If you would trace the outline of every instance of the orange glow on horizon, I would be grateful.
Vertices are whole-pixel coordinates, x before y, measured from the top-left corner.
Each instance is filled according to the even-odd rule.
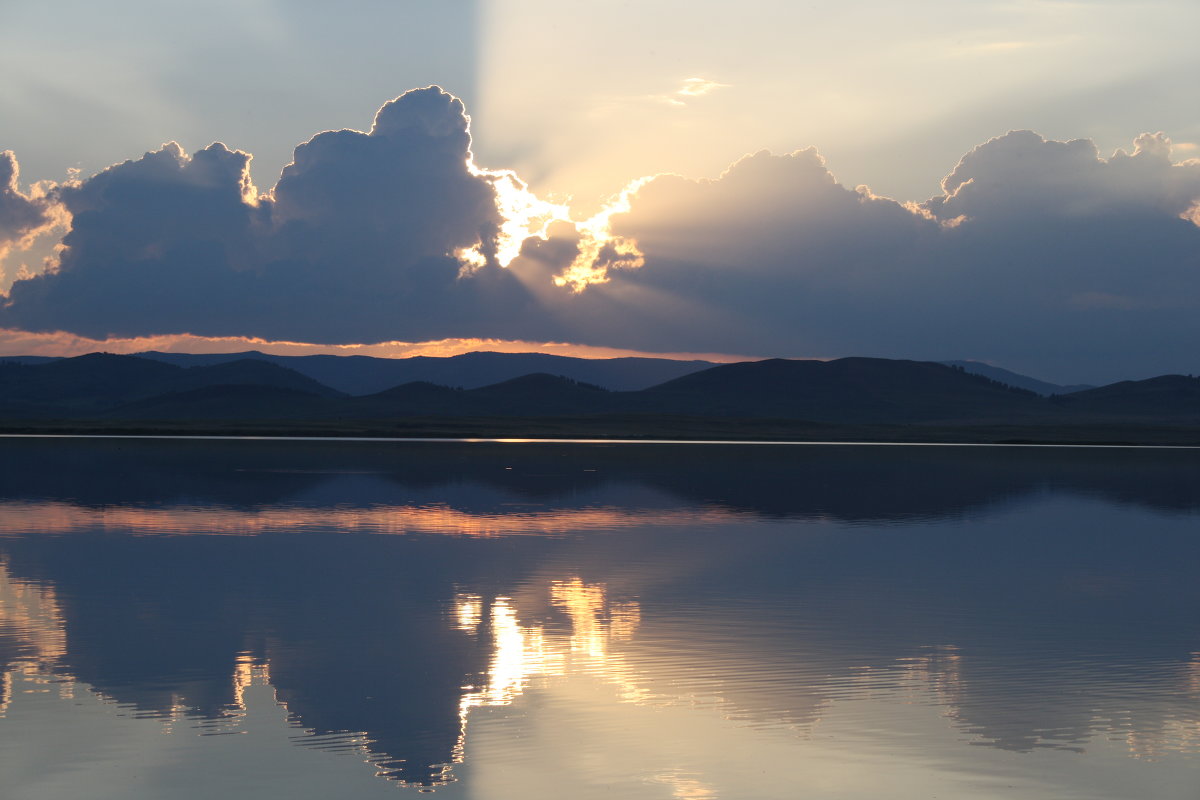
[[[593,359],[628,357],[662,358],[680,360],[704,360],[723,363],[758,360],[763,356],[721,353],[657,352],[561,342],[544,342],[487,338],[451,338],[418,342],[392,341],[369,343],[331,344],[275,340],[244,336],[211,337],[185,333],[134,337],[89,338],[62,331],[48,332],[32,332],[13,329],[0,329],[0,353],[6,355],[68,357],[94,352],[129,354],[150,351],[177,353],[233,353],[254,350],[275,355],[295,356],[324,354],[345,356],[356,355],[386,358],[447,357],[471,352],[538,353]]]

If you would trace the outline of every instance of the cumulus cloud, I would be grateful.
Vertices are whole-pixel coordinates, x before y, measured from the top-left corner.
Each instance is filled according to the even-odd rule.
[[[56,270],[15,283],[0,318],[4,326],[40,331],[65,330],[89,336],[162,334],[249,335],[304,341],[343,342],[484,335],[484,328],[520,339],[528,291],[492,258],[502,221],[496,203],[496,175],[472,167],[467,117],[460,101],[436,87],[409,92],[381,107],[370,131],[324,131],[300,146],[271,193],[259,195],[249,179],[250,156],[216,143],[190,156],[174,143],[113,167],[60,192],[62,203],[74,219]],[[470,249],[483,255],[483,266],[464,279],[456,253]]]
[[[1161,134],[1139,136],[1133,151],[1101,159],[1090,141],[1054,142],[1022,130],[989,141],[968,153],[944,181],[944,194],[916,207],[840,185],[813,149],[778,157],[764,152],[742,159],[715,181],[663,176],[650,181],[629,199],[629,211],[612,216],[612,231],[636,243],[645,264],[639,269],[608,272],[604,286],[590,288],[575,315],[580,320],[620,319],[608,334],[611,345],[647,338],[673,349],[721,349],[777,355],[852,355],[933,358],[964,354],[1058,377],[1101,380],[1169,371],[1195,371],[1197,364],[1188,342],[1200,341],[1200,230],[1194,222],[1200,191],[1200,161],[1170,162],[1170,141]]]
[[[942,182],[944,195],[925,204],[940,220],[962,215],[987,222],[1011,223],[1014,219],[1038,217],[1081,218],[1147,211],[1181,216],[1195,205],[1200,178],[1200,164],[1174,165],[1171,161],[1171,142],[1164,133],[1143,134],[1135,139],[1132,156],[1120,149],[1108,160],[1101,158],[1093,141],[1081,139],[1064,142],[1048,140],[1031,131],[1014,131],[972,149]]]
[[[4,314],[6,325],[33,330],[63,329],[85,334],[165,332],[164,328],[187,323],[199,313],[227,316],[248,288],[237,267],[248,266],[255,218],[261,211],[249,201],[243,181],[249,156],[215,144],[190,157],[174,142],[139,159],[118,164],[89,179],[61,189],[58,197],[73,219],[57,267],[47,273],[14,283]]]
[[[471,141],[462,102],[439,90],[418,90],[382,106],[369,133],[347,130],[323,132],[296,148],[293,162],[286,167],[274,191],[272,217],[281,246],[294,248],[288,256],[313,261],[345,260],[344,247],[365,245],[372,251],[361,255],[378,259],[380,250],[392,251],[398,261],[410,264],[425,258],[435,259],[494,238],[501,221],[492,184],[468,168]]]
[[[0,260],[14,247],[23,248],[34,237],[57,221],[51,193],[46,186],[37,186],[29,193],[22,193],[19,183],[19,165],[15,155],[11,150],[0,151]]]
[[[56,269],[16,282],[0,314],[0,328],[67,332],[90,337],[189,334],[332,344],[470,338],[565,342],[642,351],[732,352],[787,356],[971,357],[1067,381],[1096,381],[1171,371],[1200,372],[1188,343],[1200,340],[1200,160],[1173,162],[1171,143],[1163,133],[1139,136],[1131,149],[1103,159],[1090,141],[1051,142],[1030,131],[1011,132],[973,148],[945,178],[942,194],[922,204],[905,204],[839,183],[815,149],[747,155],[714,180],[662,175],[635,181],[601,213],[587,220],[569,220],[569,208],[538,200],[515,175],[474,165],[468,118],[459,100],[432,86],[385,103],[369,131],[327,131],[303,143],[273,189],[261,194],[250,181],[250,156],[216,143],[190,156],[174,143],[57,190],[56,197],[73,220]],[[8,177],[5,192],[5,231],[25,231],[43,222]]]

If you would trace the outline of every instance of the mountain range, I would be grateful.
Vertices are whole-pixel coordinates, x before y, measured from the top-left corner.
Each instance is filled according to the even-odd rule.
[[[972,372],[1008,385],[1029,390],[1043,396],[1071,393],[1096,388],[1092,385],[1086,384],[1060,385],[1045,381],[982,362],[970,360],[951,360],[938,362],[946,365],[960,367],[968,372]]]
[[[469,389],[478,388],[534,373],[546,373],[594,384],[614,391],[632,391],[646,388],[676,377],[713,366],[714,362],[635,357],[589,359],[538,353],[473,352],[447,357],[382,358],[356,355],[348,356],[325,355],[283,356],[252,351],[223,354],[188,354],[147,351],[137,356],[184,367],[203,366],[248,359],[270,362],[293,370],[349,395],[370,395],[401,384],[417,381]]]
[[[447,357],[382,358],[356,355],[348,356],[325,355],[289,356],[250,351],[231,353],[199,354],[146,351],[133,355],[182,367],[209,366],[246,359],[265,361],[286,367],[336,390],[352,395],[372,394],[404,383],[420,381],[469,389],[478,388],[534,373],[558,375],[616,391],[634,391],[647,388],[681,376],[716,366],[716,362],[642,357],[591,359],[536,353],[473,352]],[[1058,385],[977,361],[958,360],[939,362],[1046,396],[1094,388],[1088,385]],[[0,361],[28,364],[43,364],[62,359],[48,356],[8,356]]]
[[[97,353],[72,358],[0,361],[0,417],[10,429],[35,420],[174,421],[300,421],[336,424],[370,420],[522,418],[604,418],[746,420],[787,420],[840,425],[1200,425],[1200,379],[1174,375],[1046,396],[944,363],[852,357],[829,361],[775,359],[703,366],[704,362],[668,362],[664,359],[614,359],[587,365],[586,360],[531,354],[480,353],[407,365],[391,374],[407,376],[415,371],[461,378],[457,386],[429,380],[407,380],[379,391],[355,394],[343,390],[347,385],[374,386],[385,379],[377,374],[369,380],[364,366],[384,358],[338,364],[335,356],[292,357],[296,363],[342,376],[337,388],[278,362],[278,358],[176,357],[172,354],[117,355]],[[618,390],[566,375],[534,372],[479,386],[482,374],[504,374],[543,364],[571,367],[576,374],[605,375],[609,381],[644,382],[657,371],[682,373],[642,388]]]

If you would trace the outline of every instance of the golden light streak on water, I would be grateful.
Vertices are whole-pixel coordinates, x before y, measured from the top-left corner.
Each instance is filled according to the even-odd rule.
[[[680,526],[721,523],[737,519],[737,513],[716,508],[647,510],[603,507],[591,507],[524,512],[469,513],[442,504],[343,508],[304,508],[292,506],[271,506],[252,511],[204,507],[146,508],[131,506],[87,508],[64,502],[34,503],[0,503],[0,535],[18,535],[40,531],[65,534],[95,531],[156,535],[254,535],[270,531],[336,529],[341,532],[401,535],[409,533],[432,533],[484,538],[512,535],[552,535],[573,532],[648,526]]]
[[[483,601],[479,595],[460,593],[454,598],[455,629],[476,635],[482,620]]]
[[[1136,724],[1137,720],[1127,717],[1120,722],[1128,728],[1124,738],[1132,757],[1147,761],[1156,761],[1171,753],[1184,752],[1200,753],[1200,718],[1193,717],[1188,720],[1173,714],[1164,717],[1160,725],[1154,728]],[[1182,670],[1182,689],[1185,696],[1192,701],[1200,700],[1200,652],[1195,652]],[[1186,705],[1179,703],[1177,707],[1182,710]]]
[[[964,692],[961,654],[956,646],[947,644],[927,648],[927,652],[920,655],[900,659],[898,665],[902,671],[901,684],[913,702],[918,701],[921,695],[931,692],[935,695],[939,704],[947,708],[947,716],[953,716],[953,710],[958,704]]]
[[[541,623],[522,624],[511,597],[497,596],[491,600],[487,626],[492,637],[492,654],[482,687],[468,687],[460,702],[460,735],[453,751],[453,763],[461,763],[465,757],[465,744],[469,714],[473,709],[511,705],[537,679],[562,678],[569,674],[586,674],[617,686],[622,701],[638,702],[649,697],[649,693],[638,686],[636,672],[622,657],[611,650],[610,642],[629,640],[636,632],[640,619],[640,609],[635,601],[609,602],[605,586],[584,584],[577,576],[565,580],[550,582],[549,593],[551,604],[565,613],[570,621],[569,631],[556,631]],[[451,615],[456,629],[475,634],[483,628],[483,600],[478,594],[458,594]],[[447,769],[445,777],[452,779]]]
[[[233,682],[234,706],[240,716],[244,716],[247,711],[245,699],[245,691],[252,686],[266,686],[271,685],[271,679],[269,663],[265,661],[257,661],[248,653],[242,653],[238,656],[232,678]]]
[[[718,796],[714,787],[700,780],[697,776],[685,774],[677,771],[660,773],[651,779],[655,783],[667,785],[672,791],[671,797],[677,800],[715,800]]]

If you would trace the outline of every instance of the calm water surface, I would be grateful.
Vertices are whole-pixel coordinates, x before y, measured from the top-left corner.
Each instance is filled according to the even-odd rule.
[[[8,800],[80,798],[393,798],[429,790],[444,798],[735,798],[1180,798],[1200,797],[1200,454],[1194,451],[830,446],[798,447],[0,439],[0,795]]]

